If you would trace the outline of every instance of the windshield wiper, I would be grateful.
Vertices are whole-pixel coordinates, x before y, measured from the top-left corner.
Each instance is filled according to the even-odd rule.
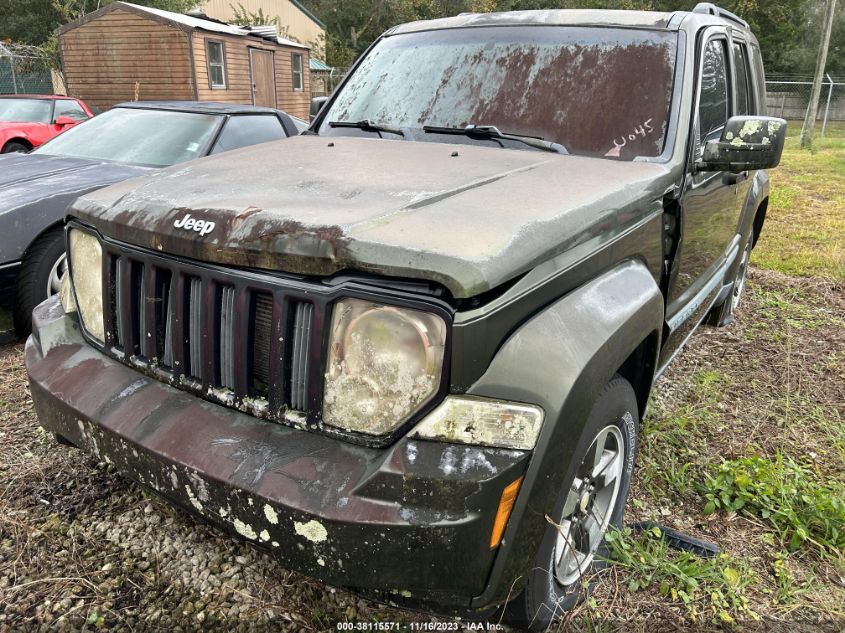
[[[404,137],[405,133],[400,128],[379,124],[367,119],[363,119],[358,121],[333,121],[329,122],[329,126],[333,128],[338,127],[355,128],[366,131],[377,132],[381,138],[381,132],[386,132]]]
[[[558,143],[549,141],[539,137],[516,135],[501,132],[496,126],[488,125],[474,125],[470,124],[463,128],[453,127],[423,126],[423,130],[427,133],[454,134],[485,139],[499,139],[520,142],[526,145],[545,151],[549,151],[562,154],[569,154],[564,146]]]

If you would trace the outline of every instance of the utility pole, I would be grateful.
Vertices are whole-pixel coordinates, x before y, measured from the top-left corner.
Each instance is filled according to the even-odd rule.
[[[801,147],[805,149],[811,148],[812,144],[814,126],[819,102],[832,28],[836,0],[827,0],[823,29],[816,69],[809,105],[807,110],[800,140]]]

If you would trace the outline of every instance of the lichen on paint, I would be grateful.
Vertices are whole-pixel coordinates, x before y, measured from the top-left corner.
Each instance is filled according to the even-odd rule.
[[[322,542],[327,540],[327,530],[322,524],[313,519],[305,523],[294,522],[294,527],[296,533],[315,543]]]
[[[185,489],[187,493],[189,501],[191,504],[197,511],[202,512],[203,510],[203,505],[195,495],[192,489],[188,485],[184,485]]]
[[[757,133],[761,130],[762,126],[762,122],[757,119],[748,119],[743,125],[743,126],[739,132],[739,135],[744,138],[751,136]]]
[[[270,541],[270,536],[268,531],[265,529],[260,532],[259,536],[261,541],[266,542]]]
[[[274,508],[268,504],[265,504],[263,509],[265,516],[269,523],[276,525],[279,523],[278,516]]]
[[[236,518],[233,521],[233,525],[237,533],[245,537],[253,540],[257,540],[257,535],[255,531],[252,526],[243,522],[240,519]]]
[[[317,561],[318,565],[323,566],[325,566],[325,562],[323,558],[321,557],[317,559]]]

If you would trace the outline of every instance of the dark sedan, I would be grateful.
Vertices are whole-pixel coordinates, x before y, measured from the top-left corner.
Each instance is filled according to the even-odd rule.
[[[299,134],[308,124],[277,110],[252,106],[203,102],[141,102],[120,104],[107,112],[72,128],[28,154],[7,154],[0,157],[0,287],[13,304],[16,330],[21,336],[30,330],[30,315],[33,307],[58,291],[66,267],[64,249],[64,213],[68,204],[80,195],[157,169],[209,155]]]

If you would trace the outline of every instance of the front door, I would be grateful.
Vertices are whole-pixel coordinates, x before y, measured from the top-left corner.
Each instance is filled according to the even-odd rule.
[[[669,332],[662,353],[662,361],[667,361],[704,315],[721,288],[727,258],[735,247],[739,216],[745,186],[738,186],[734,175],[724,172],[696,172],[690,169],[680,201],[682,234],[668,291],[666,317]],[[719,139],[726,122],[733,112],[730,47],[727,33],[710,31],[709,37],[704,38],[699,54],[699,69],[697,86],[698,104],[694,129],[697,133],[692,142],[691,164],[702,156],[705,143],[713,139]]]
[[[276,96],[274,72],[274,65],[273,52],[250,48],[250,67],[252,86],[253,102],[256,106],[276,107]]]

